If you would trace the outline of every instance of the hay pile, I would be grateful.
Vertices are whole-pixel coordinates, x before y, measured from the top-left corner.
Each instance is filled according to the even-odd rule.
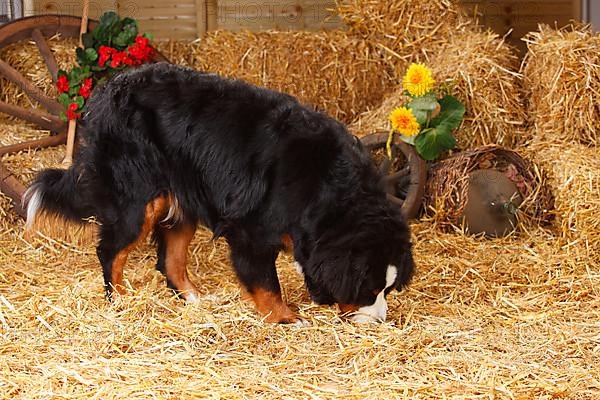
[[[448,36],[458,31],[476,31],[475,21],[463,15],[457,1],[453,0],[432,0],[428,1],[406,0],[337,0],[338,13],[348,28],[349,33],[374,43],[380,48],[384,50],[387,56],[406,61],[414,61],[425,57],[446,41]]]
[[[529,93],[529,111],[538,133],[552,141],[577,142],[589,145],[600,145],[600,35],[594,34],[590,27],[573,26],[558,30],[542,25],[539,31],[530,33],[526,38],[528,45],[528,52],[524,61],[524,74],[525,86]]]
[[[532,145],[528,147],[526,151],[539,162],[544,169],[549,172],[550,181],[555,195],[555,212],[557,220],[554,225],[554,230],[559,240],[558,244],[568,254],[573,254],[576,258],[593,260],[596,265],[600,265],[600,159],[597,148],[590,148],[578,143],[551,143],[537,138]]]
[[[468,148],[482,145],[495,144],[511,147],[524,142],[525,111],[520,92],[520,75],[516,72],[518,68],[518,60],[513,50],[497,35],[488,31],[452,34],[427,63],[432,69],[436,80],[451,89],[451,93],[461,100],[466,108],[465,118],[461,126],[455,133],[459,148]],[[351,129],[361,136],[379,129],[389,129],[388,116],[393,109],[404,102],[403,88],[399,87],[382,102],[379,107],[364,113],[351,125]]]
[[[346,122],[353,120],[359,113],[379,102],[383,94],[389,90],[392,79],[391,66],[383,61],[374,47],[366,41],[352,37],[341,31],[315,33],[303,32],[243,32],[237,33],[219,31],[212,32],[192,46],[177,44],[163,44],[161,49],[166,57],[172,60],[181,61],[195,69],[218,73],[225,76],[243,79],[249,82],[294,95],[302,101],[325,111],[334,117]]]
[[[154,270],[155,251],[147,245],[134,252],[124,273],[131,288],[129,295],[112,306],[104,302],[101,273],[93,248],[40,237],[24,241],[22,236],[23,224],[0,219],[0,333],[2,352],[0,359],[0,398],[78,397],[89,398],[284,398],[288,399],[443,398],[543,398],[592,399],[600,388],[597,321],[600,311],[600,299],[595,293],[600,277],[588,264],[565,256],[544,231],[536,231],[526,240],[511,238],[488,241],[441,233],[427,223],[413,225],[418,273],[408,291],[389,294],[389,322],[381,325],[355,325],[339,318],[335,309],[311,304],[289,257],[281,256],[278,265],[285,296],[312,325],[307,328],[263,324],[247,302],[242,301],[228,259],[228,250],[224,241],[210,242],[210,232],[200,230],[191,246],[190,274],[203,293],[198,304],[186,305],[171,296],[160,274]]]

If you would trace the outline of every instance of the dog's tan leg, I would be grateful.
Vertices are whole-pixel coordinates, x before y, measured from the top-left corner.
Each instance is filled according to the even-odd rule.
[[[165,246],[164,273],[167,279],[168,286],[174,290],[184,298],[187,302],[193,302],[197,300],[199,295],[198,290],[194,284],[189,279],[186,265],[187,259],[188,246],[193,238],[196,228],[193,224],[182,224],[170,229],[162,228],[160,233]]]
[[[272,323],[297,323],[301,321],[298,317],[287,305],[283,300],[280,292],[275,292],[260,288],[254,288],[251,292],[247,292],[254,302],[257,310],[261,315],[266,317],[264,321]]]
[[[125,291],[123,283],[123,270],[129,254],[139,243],[143,241],[157,224],[162,216],[164,216],[168,208],[168,202],[166,198],[161,196],[154,199],[145,206],[144,219],[139,231],[135,237],[126,244],[119,250],[112,257],[110,252],[114,251],[115,243],[122,243],[119,230],[105,231],[101,234],[101,242],[98,248],[98,255],[104,270],[105,287],[107,292],[107,296],[111,298],[113,291],[123,295]]]

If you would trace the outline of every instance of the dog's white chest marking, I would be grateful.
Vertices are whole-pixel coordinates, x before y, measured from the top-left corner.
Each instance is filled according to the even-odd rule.
[[[372,305],[360,307],[356,313],[350,318],[356,322],[370,322],[385,321],[387,313],[387,303],[385,297],[385,290],[393,285],[396,280],[398,271],[396,266],[389,265],[386,272],[386,286],[377,296],[375,301]]]

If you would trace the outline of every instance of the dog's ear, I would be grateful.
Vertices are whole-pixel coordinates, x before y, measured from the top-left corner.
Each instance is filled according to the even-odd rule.
[[[325,291],[329,293],[334,300],[334,302],[348,304],[352,304],[356,301],[361,286],[367,274],[366,258],[357,253],[351,249],[343,246],[337,247],[324,246],[317,244],[314,249],[308,262],[313,281],[319,282]]]
[[[396,290],[400,291],[409,284],[411,280],[414,273],[415,268],[415,264],[413,259],[412,252],[410,248],[406,249],[399,258],[400,262],[398,263],[397,268],[398,274],[396,279],[395,286]]]

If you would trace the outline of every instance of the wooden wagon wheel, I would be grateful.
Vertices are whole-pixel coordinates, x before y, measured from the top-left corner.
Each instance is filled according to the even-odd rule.
[[[0,101],[0,113],[5,113],[34,124],[52,133],[49,137],[0,147],[0,157],[5,154],[15,153],[23,150],[56,146],[65,143],[67,134],[67,124],[58,117],[63,108],[57,100],[48,96],[35,86],[24,76],[0,58],[0,75],[12,82],[22,89],[30,99],[40,104],[46,111],[41,111],[37,109],[28,109]],[[10,44],[23,40],[33,40],[45,62],[47,68],[53,81],[57,81],[58,66],[45,38],[59,34],[67,38],[79,38],[82,21],[80,17],[64,15],[45,15],[28,17],[13,21],[0,27],[0,49]],[[18,214],[24,217],[26,213],[22,206],[21,201],[25,188],[0,161],[0,191],[10,197]],[[92,20],[88,20],[88,31],[93,29],[99,22]],[[165,57],[157,52],[154,61],[167,61]]]
[[[382,154],[379,160],[374,157],[380,171],[384,176],[384,182],[389,200],[400,207],[402,213],[406,219],[414,219],[417,215],[422,204],[427,176],[427,164],[416,152],[413,147],[401,141],[392,145],[392,160],[388,159],[385,153],[389,132],[375,132],[360,139],[363,144],[375,157],[375,152]]]

